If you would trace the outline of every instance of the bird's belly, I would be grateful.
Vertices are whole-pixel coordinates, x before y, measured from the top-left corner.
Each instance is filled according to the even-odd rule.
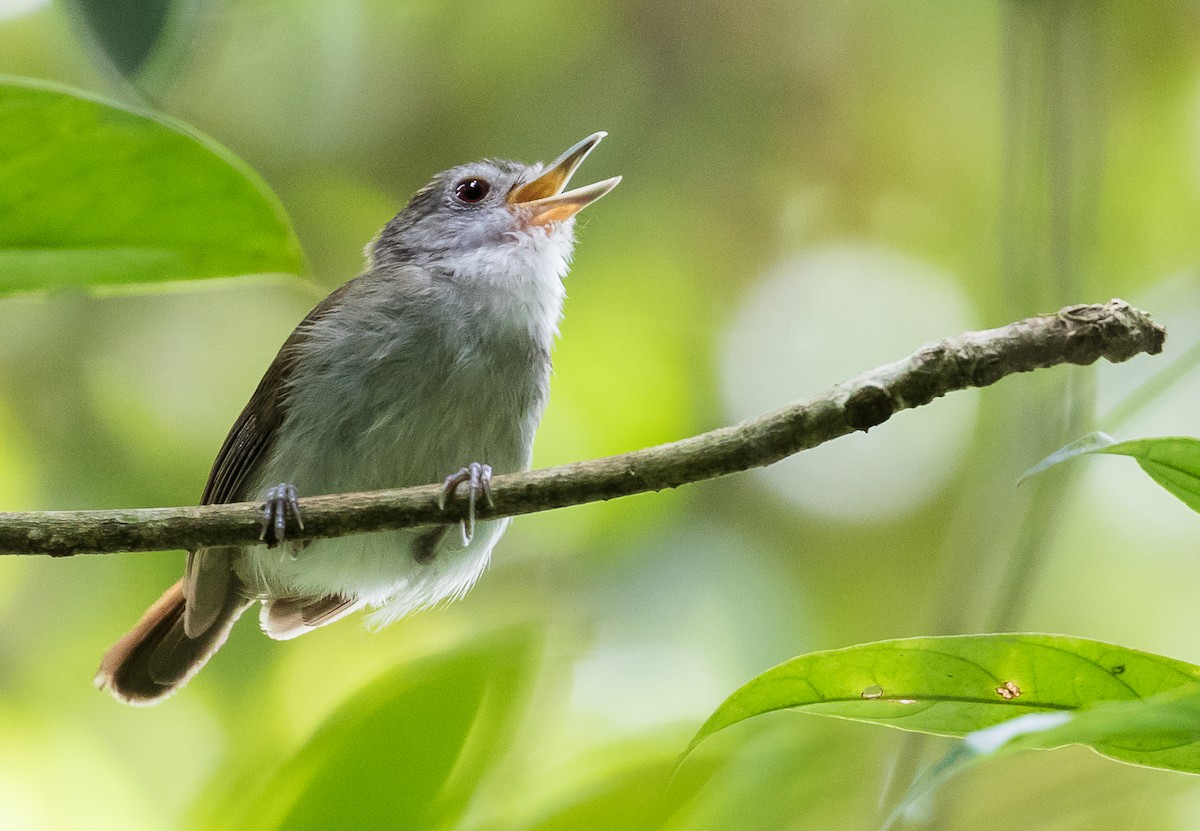
[[[388,606],[381,614],[382,622],[465,595],[486,567],[491,551],[507,524],[507,520],[478,523],[472,541],[464,547],[458,528],[449,528],[431,558],[413,556],[422,545],[421,536],[430,533],[431,528],[383,532],[315,541],[295,553],[289,547],[249,549],[240,569],[243,580],[265,596],[319,596],[331,594],[360,598],[374,606]]]
[[[533,428],[541,411],[532,414],[492,395],[482,398],[465,391],[460,397],[448,389],[393,401],[380,401],[378,394],[363,396],[364,401],[340,397],[310,402],[304,411],[290,411],[285,427],[261,475],[258,485],[262,491],[282,481],[293,483],[303,495],[339,493],[427,484],[440,481],[464,466],[476,461],[491,465],[498,474],[528,467]]]
[[[258,479],[253,499],[263,499],[268,488],[285,481],[296,486],[300,496],[405,487],[438,482],[473,461],[491,465],[497,474],[528,468],[533,430],[542,409],[534,396],[513,395],[513,385],[486,384],[483,378],[430,379],[424,388],[392,392],[379,385],[335,396],[299,396],[292,401],[284,427]],[[491,551],[507,524],[507,520],[478,523],[472,541],[464,547],[459,529],[451,526],[431,547],[432,528],[408,529],[316,541],[294,553],[289,547],[248,549],[239,569],[241,578],[260,595],[301,597],[337,594],[363,599],[374,605],[388,604],[385,617],[394,617],[465,594],[486,566]]]

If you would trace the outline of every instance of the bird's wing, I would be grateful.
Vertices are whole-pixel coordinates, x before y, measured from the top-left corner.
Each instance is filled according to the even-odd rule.
[[[286,340],[227,436],[214,462],[200,504],[216,504],[240,501],[252,496],[248,491],[268,454],[287,412],[286,383],[294,369],[311,326],[334,310],[356,280],[351,280],[334,291],[312,310]],[[189,553],[183,586],[186,603],[184,618],[186,634],[196,638],[211,626],[225,606],[228,593],[241,590],[240,582],[234,579],[231,564],[240,549],[236,547],[200,548]]]

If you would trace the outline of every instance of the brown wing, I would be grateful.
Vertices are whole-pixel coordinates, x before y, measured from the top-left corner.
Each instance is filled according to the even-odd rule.
[[[287,382],[295,367],[311,325],[331,312],[356,280],[351,280],[334,291],[312,310],[286,340],[227,436],[216,457],[201,499],[201,504],[215,504],[240,501],[249,497],[248,489],[268,454],[287,410],[286,392]],[[199,549],[189,553],[183,588],[187,602],[184,615],[185,631],[189,637],[197,637],[211,626],[226,605],[228,593],[240,588],[232,573],[231,562],[240,549],[233,547]]]
[[[216,457],[201,499],[201,504],[216,504],[241,501],[250,495],[244,491],[271,447],[276,431],[286,416],[286,383],[295,367],[310,326],[334,310],[346,292],[360,277],[341,285],[313,309],[296,328],[282,346],[227,436]]]

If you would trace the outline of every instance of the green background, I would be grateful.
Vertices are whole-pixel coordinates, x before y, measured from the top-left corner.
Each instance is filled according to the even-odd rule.
[[[951,746],[857,724],[779,714],[738,726],[709,741],[671,778],[675,759],[713,708],[751,676],[794,655],[882,638],[1002,630],[1064,632],[1199,662],[1197,518],[1124,459],[1082,459],[1016,487],[1021,470],[1092,428],[1127,437],[1196,433],[1200,378],[1186,370],[1200,329],[1200,5],[1184,2],[724,2],[452,3],[290,0],[46,4],[0,1],[0,72],[50,79],[165,112],[209,134],[249,162],[280,196],[308,256],[308,281],[273,275],[103,296],[68,291],[0,300],[0,510],[87,508],[195,503],[216,448],[283,338],[321,295],[358,272],[362,247],[432,172],[484,155],[546,160],[595,129],[611,134],[578,175],[581,183],[620,173],[625,182],[582,219],[550,404],[534,453],[539,467],[632,449],[750,417],[953,333],[1117,295],[1149,310],[1171,330],[1165,355],[1096,370],[1057,369],[947,399],[770,469],[669,492],[517,519],[468,599],[371,633],[353,619],[289,643],[270,643],[248,620],[187,690],[154,710],[123,708],[88,684],[101,653],[182,570],[182,554],[0,561],[0,828],[181,828],[858,829],[873,826],[919,765]],[[949,784],[929,809],[938,828],[1198,828],[1200,801],[1196,779],[1116,764],[1079,749],[1002,757]],[[1127,396],[1168,365],[1181,377],[1154,398]]]

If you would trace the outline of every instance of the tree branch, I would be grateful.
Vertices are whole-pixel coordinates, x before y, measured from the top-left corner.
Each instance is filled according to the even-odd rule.
[[[818,395],[748,421],[678,441],[602,459],[496,477],[492,483],[494,507],[479,506],[479,520],[518,515],[668,488],[766,465],[843,435],[880,425],[898,411],[920,406],[957,389],[988,386],[1008,375],[1067,363],[1086,365],[1102,358],[1118,363],[1143,352],[1157,355],[1162,349],[1166,333],[1148,315],[1119,299],[1106,304],[1075,306],[992,330],[968,333],[928,345],[902,361],[867,372]],[[0,513],[0,553],[62,556],[123,551],[150,551],[259,543],[261,505],[252,502],[212,506],[91,511]],[[304,526],[292,539],[317,539],[357,533],[458,522],[465,516],[465,500],[456,500],[443,511],[437,508],[438,484],[395,490],[301,498]]]

